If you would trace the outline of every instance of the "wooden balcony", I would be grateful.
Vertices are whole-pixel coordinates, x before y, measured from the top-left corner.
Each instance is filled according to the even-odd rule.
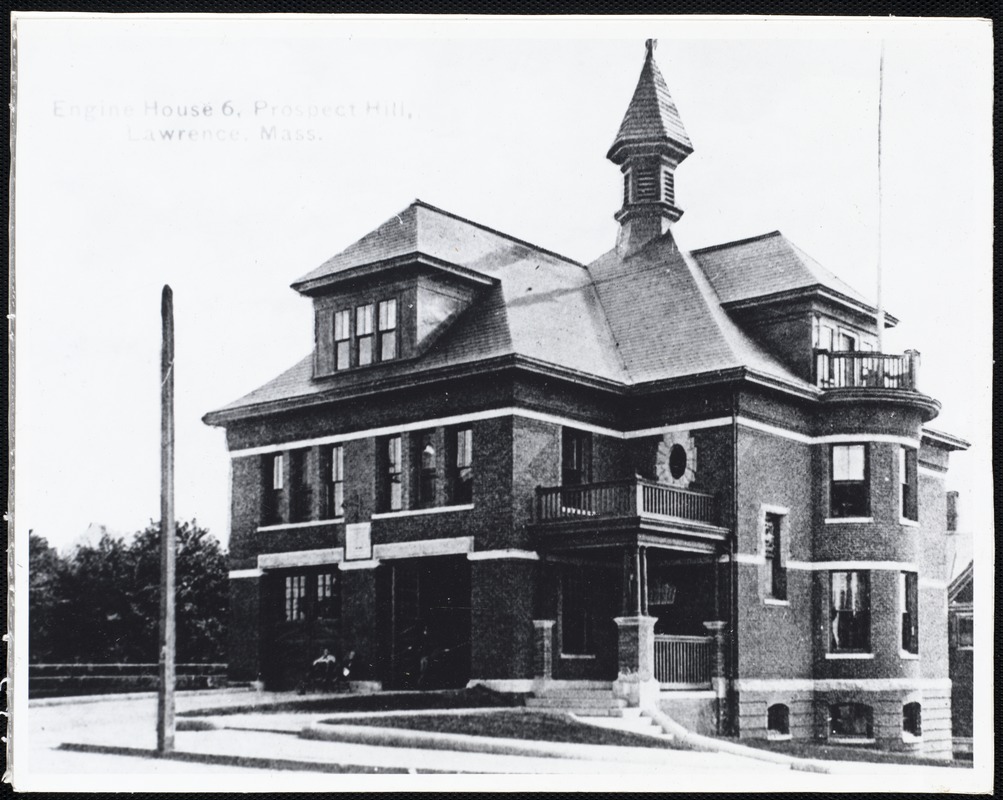
[[[537,502],[535,528],[543,546],[562,544],[575,547],[595,547],[634,543],[665,544],[667,537],[690,542],[679,549],[711,553],[714,543],[722,541],[728,532],[720,526],[718,503],[713,495],[681,489],[638,478],[618,481],[559,487],[539,487],[536,491]]]
[[[859,351],[837,351],[815,350],[815,368],[816,386],[825,389],[885,389],[917,391],[917,377],[920,355],[917,351],[911,351],[898,355]]]

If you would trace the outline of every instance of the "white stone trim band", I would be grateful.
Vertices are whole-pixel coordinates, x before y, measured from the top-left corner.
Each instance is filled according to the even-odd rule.
[[[390,519],[395,518],[444,513],[474,510],[474,504],[461,504],[463,505],[444,506],[419,509],[409,509],[397,511],[373,513],[371,516],[371,520]]]
[[[469,552],[467,555],[468,560],[472,561],[509,559],[510,560],[523,560],[540,561],[540,555],[534,551],[524,550],[509,548],[511,549],[504,549],[480,551]]]
[[[735,681],[735,690],[753,692],[790,691],[866,691],[870,692],[889,691],[940,690],[951,692],[951,679],[929,678],[863,678],[861,679],[739,679]]]
[[[626,432],[577,420],[517,407],[507,407],[363,430],[274,444],[243,448],[230,451],[230,458],[245,457],[288,450],[422,430],[430,427],[449,426],[512,416],[566,426],[618,439],[632,439],[669,433],[720,427],[732,424],[733,417],[724,417],[681,423],[670,424]],[[848,442],[891,442],[919,448],[919,439],[879,433],[834,434],[821,436],[811,436],[740,416],[736,420],[740,426],[806,444],[824,444]]]
[[[941,479],[945,479],[947,475],[947,472],[920,465],[917,470],[919,474]]]
[[[320,549],[259,554],[258,559],[258,569],[268,569],[311,566],[332,565],[340,563],[343,559],[343,548]]]
[[[258,578],[262,577],[264,573],[261,569],[251,568],[252,569],[231,570],[228,574],[229,579],[233,580],[237,579]]]
[[[342,524],[344,520],[343,516],[331,519],[315,520],[293,523],[282,523],[264,526],[260,526],[256,529],[258,533],[265,532],[281,531],[293,529],[306,528],[330,525]]]
[[[917,564],[909,562],[852,560],[854,561],[822,561],[816,562],[788,561],[786,565],[788,569],[811,571],[849,570],[868,570],[877,571],[882,570],[918,572]]]
[[[407,542],[399,542],[373,545],[373,559],[378,560],[386,560],[419,557],[464,554],[468,554],[473,550],[474,540],[472,536],[419,540]]]

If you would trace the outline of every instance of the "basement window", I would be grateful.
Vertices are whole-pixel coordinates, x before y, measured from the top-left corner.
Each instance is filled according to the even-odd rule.
[[[871,707],[864,704],[851,702],[831,705],[829,717],[830,721],[829,730],[829,735],[831,739],[857,740],[863,742],[873,741],[873,711]]]
[[[903,706],[902,725],[903,740],[918,739],[922,737],[921,714],[921,704],[917,702],[912,702]]]
[[[770,705],[767,711],[767,726],[768,738],[773,740],[790,738],[789,711],[789,707],[781,703]]]

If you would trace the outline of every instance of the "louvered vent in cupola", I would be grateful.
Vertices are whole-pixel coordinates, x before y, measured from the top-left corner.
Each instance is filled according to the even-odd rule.
[[[646,169],[638,172],[636,188],[637,188],[637,201],[658,200],[658,179],[657,170],[653,169]]]
[[[630,201],[630,182],[631,176],[630,171],[624,172],[623,193],[623,205],[626,206]]]
[[[673,205],[675,201],[674,194],[674,173],[670,170],[667,169],[663,171],[663,191],[662,200]]]

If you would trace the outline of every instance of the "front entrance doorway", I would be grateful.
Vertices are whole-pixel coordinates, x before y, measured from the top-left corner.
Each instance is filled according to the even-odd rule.
[[[424,689],[457,688],[465,686],[470,676],[471,598],[469,562],[462,556],[427,557],[390,562],[380,567],[377,575],[380,615],[381,638],[385,643],[386,672],[385,687],[395,689]]]

